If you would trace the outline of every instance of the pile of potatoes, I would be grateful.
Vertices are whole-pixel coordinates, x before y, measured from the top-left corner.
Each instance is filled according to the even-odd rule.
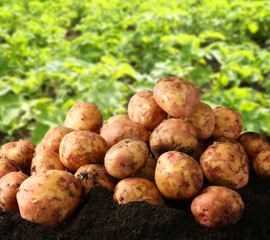
[[[5,211],[14,211],[19,210],[22,218],[49,227],[56,227],[72,215],[79,203],[85,199],[91,188],[100,186],[114,191],[113,199],[121,205],[133,201],[143,201],[157,205],[164,205],[166,199],[191,201],[191,212],[199,223],[210,228],[223,227],[237,222],[242,216],[244,209],[243,200],[236,190],[248,185],[250,171],[254,171],[260,177],[270,177],[270,145],[262,135],[252,132],[242,133],[243,122],[239,112],[225,106],[220,106],[214,109],[200,101],[201,97],[199,89],[191,82],[178,77],[164,77],[155,84],[153,91],[143,90],[133,95],[128,104],[128,114],[115,115],[103,122],[99,109],[93,103],[77,103],[70,109],[62,126],[56,126],[48,131],[41,142],[36,146],[30,141],[22,140],[5,144],[0,149],[0,207]],[[210,186],[203,188],[205,180]]]

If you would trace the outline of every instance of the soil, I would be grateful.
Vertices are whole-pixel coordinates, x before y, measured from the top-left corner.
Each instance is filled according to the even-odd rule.
[[[239,222],[234,225],[220,229],[210,229],[203,226],[196,222],[189,209],[191,201],[167,201],[165,206],[156,206],[143,202],[135,202],[124,205],[119,205],[113,201],[113,192],[99,187],[92,189],[89,193],[85,201],[79,205],[74,215],[60,226],[56,228],[47,228],[27,221],[21,218],[18,212],[13,212],[7,213],[0,210],[0,240],[6,240],[19,239],[24,240],[50,240],[55,239],[59,240],[78,239],[82,240],[91,239],[126,239],[130,240],[135,239],[155,239],[208,240],[226,240],[230,239],[253,240],[265,240],[270,239],[270,179],[261,179],[251,173],[249,185],[238,190],[244,201],[245,205],[245,210],[243,215]]]

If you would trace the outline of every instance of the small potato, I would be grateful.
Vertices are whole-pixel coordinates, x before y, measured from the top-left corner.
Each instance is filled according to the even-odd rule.
[[[165,120],[155,128],[153,132],[151,133],[149,142],[151,151],[156,159],[165,152],[170,151],[174,151],[174,150],[190,154],[195,150],[197,146],[197,142],[196,133],[194,128],[187,118],[181,118],[177,119],[172,118]]]
[[[105,125],[101,130],[100,136],[101,135],[106,141],[108,146],[108,148],[110,148],[115,144],[124,139],[131,138],[137,138],[142,140],[146,143],[148,143],[149,139],[149,134],[148,132],[143,126],[133,122],[125,120],[118,120],[114,121],[110,124]]]
[[[216,138],[221,137],[225,137],[233,139],[237,139],[240,135],[243,127],[243,121],[239,112],[228,107],[224,106],[218,106],[220,107],[216,107],[213,111],[215,116],[215,127],[213,132],[213,136]]]
[[[76,172],[74,176],[80,181],[82,188],[82,197],[86,197],[89,192],[91,188],[95,187],[100,186],[109,190],[113,190],[117,182],[116,179],[109,175],[103,165],[93,164],[87,164],[82,166],[76,171]]]
[[[48,227],[56,227],[72,215],[80,200],[81,192],[81,186],[79,181],[70,173],[66,171],[56,170],[48,170],[48,171],[33,175],[26,179],[21,185],[17,194],[17,200],[21,217],[29,221]]]
[[[244,150],[240,144],[235,141],[224,140],[223,142],[215,142],[206,149],[203,153],[200,158],[200,163],[202,167],[204,175],[209,182],[213,184],[218,185],[225,186],[232,189],[238,189],[243,187],[248,184],[249,176],[249,164],[247,156]]]
[[[174,151],[170,151],[165,153],[160,156],[157,162],[155,174],[155,179],[157,186],[159,190],[163,196],[169,199],[180,200],[185,200],[193,198],[197,193],[201,190],[203,182],[203,173],[200,165],[191,157],[186,154],[180,152]]]
[[[189,117],[199,103],[201,95],[198,88],[192,83],[188,81],[178,77],[164,77],[157,82],[154,87],[153,91],[153,95],[155,100],[160,107],[170,115],[176,118],[185,117]]]
[[[115,115],[111,117],[107,120],[104,121],[103,126],[104,127],[106,125],[108,125],[115,121],[120,120],[124,120],[132,122],[131,121],[131,120],[127,114],[119,114]]]
[[[107,171],[110,175],[116,178],[120,179],[125,178],[130,176],[134,176],[146,163],[149,154],[149,150],[147,145],[142,140],[138,139],[124,139],[119,142],[113,146],[109,149],[105,156],[104,164]]]
[[[70,128],[78,131],[81,130],[85,130],[94,132],[99,133],[100,129],[102,125],[102,115],[101,113],[96,106],[91,103],[77,103],[70,109],[66,116],[64,123],[64,127]]]
[[[135,173],[134,177],[140,177],[145,178],[149,180],[154,182],[155,180],[154,181],[155,170],[157,162],[155,159],[149,156],[144,167],[136,173]]]
[[[223,227],[237,223],[241,217],[243,213],[244,209],[244,203],[240,195],[236,191],[229,189],[225,187],[217,186],[210,186],[202,190],[201,194],[194,198],[191,204],[191,211],[197,221],[201,224],[207,227],[212,228],[216,228]]]
[[[261,135],[255,132],[246,132],[242,134],[241,134],[239,138],[237,139],[239,143],[243,146],[251,162],[254,160],[257,155],[258,154],[262,151],[266,150],[270,150],[270,143]]]
[[[5,211],[14,211],[18,210],[18,206],[16,198],[16,194],[21,184],[24,180],[28,178],[28,176],[20,171],[21,172],[11,172],[7,174],[0,179],[0,207]]]
[[[4,145],[2,147],[0,151],[0,157],[15,161],[15,162],[23,171],[28,170],[30,169],[31,163],[35,150],[35,144],[30,141],[26,140],[20,140],[16,142],[11,142]]]
[[[58,170],[65,170],[65,166],[63,164],[60,160],[59,155],[55,152],[51,150],[41,150],[37,152],[32,160],[31,169],[31,175],[35,174],[42,171],[57,169]]]
[[[267,150],[260,152],[255,158],[253,162],[253,168],[256,174],[261,177],[264,178],[270,178],[270,150]]]
[[[215,127],[215,116],[210,106],[202,102],[200,102],[192,113],[189,118],[191,122],[192,125],[194,126],[196,133],[198,139],[206,139],[211,137]]]
[[[0,158],[0,179],[5,175],[11,172],[16,172],[20,170],[20,169],[16,163],[14,162],[16,161],[6,159],[4,158]]]
[[[167,118],[167,113],[158,105],[154,99],[153,92],[151,91],[146,90],[142,90],[134,94],[131,98],[128,105],[128,114],[131,120],[134,122],[144,126],[146,129],[151,131],[160,124],[163,120]]]
[[[126,204],[129,202],[138,202],[142,201],[155,205],[162,205],[164,204],[164,200],[162,196],[157,188],[155,184],[147,179],[135,177],[129,177],[119,181],[114,190],[114,197],[113,195],[114,200],[120,204]]]
[[[98,134],[93,132],[87,131],[75,131],[66,135],[61,142],[59,152],[60,159],[65,167],[72,171],[76,171],[82,166],[86,164],[92,163],[96,163],[103,164],[104,162],[104,157],[106,153],[108,148],[105,140]]]

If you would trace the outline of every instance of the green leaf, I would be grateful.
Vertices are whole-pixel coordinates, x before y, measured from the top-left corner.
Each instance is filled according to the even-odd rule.
[[[259,25],[258,27],[257,23],[253,22],[249,24],[248,23],[248,27],[249,31],[253,34],[256,33],[259,29]]]
[[[50,128],[50,126],[42,123],[37,123],[35,126],[32,136],[31,141],[35,144],[37,145],[42,140],[46,133]]]

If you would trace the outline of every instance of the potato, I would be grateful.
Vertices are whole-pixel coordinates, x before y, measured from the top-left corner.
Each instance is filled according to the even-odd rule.
[[[88,164],[81,166],[76,172],[74,176],[80,181],[82,188],[82,197],[86,197],[92,187],[100,186],[109,190],[113,190],[117,182],[113,177],[108,174],[104,166],[103,165],[95,164]]]
[[[251,162],[257,155],[258,154],[262,151],[266,150],[270,150],[270,143],[261,135],[255,132],[246,132],[242,134],[241,134],[239,138],[237,139],[239,143],[243,146]]]
[[[119,114],[115,115],[111,117],[107,120],[104,121],[103,126],[104,127],[106,125],[108,125],[115,121],[120,120],[124,120],[132,122],[131,121],[131,120],[127,114]]]
[[[14,162],[16,161],[6,159],[4,158],[0,158],[0,179],[5,175],[11,172],[16,172],[20,170],[20,169],[16,163]]]
[[[229,189],[225,187],[217,186],[210,186],[202,190],[201,194],[194,198],[191,204],[191,211],[197,221],[201,224],[207,227],[212,228],[224,227],[230,225],[237,223],[241,217],[243,213],[244,209],[244,203],[240,195],[236,191]]]
[[[80,200],[81,192],[81,186],[79,181],[70,173],[66,171],[56,170],[48,170],[48,171],[33,175],[26,179],[20,186],[16,195],[20,213],[22,218],[41,225],[49,227],[56,227],[72,215]]]
[[[198,140],[198,143],[196,148],[192,154],[191,153],[191,157],[193,157],[198,163],[200,160],[200,158],[202,154],[207,148],[207,147],[213,143],[212,139],[202,139]]]
[[[31,171],[31,175],[35,174],[39,172],[56,169],[59,170],[65,170],[65,167],[61,161],[59,155],[55,152],[51,150],[39,150],[35,155],[33,159],[32,158]]]
[[[61,142],[59,150],[59,155],[61,161],[65,167],[72,171],[77,171],[80,166],[91,163],[95,163],[104,164],[104,157],[106,153],[108,148],[105,140],[98,134],[93,132],[87,131],[75,131],[66,135]]]
[[[105,125],[101,130],[100,136],[101,135],[106,141],[108,146],[108,148],[110,148],[115,144],[124,139],[131,138],[137,138],[142,140],[146,143],[148,143],[149,139],[149,134],[148,132],[143,126],[133,122],[125,120],[118,120],[114,121],[110,124]]]
[[[191,122],[192,125],[194,126],[196,133],[198,139],[206,139],[211,137],[215,127],[215,116],[210,106],[202,102],[200,102],[192,113],[189,118]]]
[[[180,200],[185,200],[193,198],[197,193],[201,190],[203,182],[203,173],[200,165],[191,157],[184,153],[179,152],[175,151],[170,151],[165,153],[160,156],[157,162],[155,174],[155,181],[159,190],[163,196],[169,199]]]
[[[14,211],[18,210],[18,206],[16,198],[16,194],[19,188],[19,187],[24,180],[28,178],[28,176],[22,172],[21,171],[19,172],[11,172],[7,174],[0,179],[0,207],[5,211]]]
[[[189,117],[199,103],[201,95],[198,88],[192,83],[188,81],[178,77],[164,77],[157,82],[154,87],[153,91],[153,95],[155,100],[160,107],[170,115],[176,118],[185,117]]]
[[[146,163],[149,153],[148,147],[145,142],[139,139],[124,139],[119,142],[113,146],[109,149],[105,156],[104,164],[107,171],[110,175],[116,178],[120,179],[132,176],[138,172]]]
[[[237,139],[240,135],[243,127],[243,121],[239,112],[228,107],[224,106],[218,106],[220,107],[216,107],[213,111],[215,116],[215,127],[213,132],[213,136],[216,138],[221,137],[225,137],[233,139]]]
[[[256,174],[261,177],[264,178],[270,178],[270,150],[265,150],[257,154],[257,155],[252,163],[253,164],[253,168]]]
[[[248,159],[246,154],[241,145],[235,141],[224,141],[222,142],[215,142],[206,149],[203,153],[200,158],[200,163],[202,167],[204,175],[209,182],[216,185],[222,185],[232,189],[238,189],[243,187],[248,184],[249,176],[249,168]]]
[[[162,196],[157,188],[155,184],[147,179],[135,177],[128,177],[130,178],[121,179],[123,180],[119,181],[114,190],[114,197],[113,195],[114,200],[120,204],[126,204],[129,202],[138,202],[142,201],[155,205],[162,205],[164,204],[164,200]]]
[[[99,133],[100,129],[102,125],[102,115],[101,113],[96,106],[91,103],[77,103],[70,109],[66,116],[64,123],[64,127],[70,128],[76,130],[85,130],[94,132]]]
[[[144,90],[143,90],[134,94],[131,98],[128,105],[128,114],[131,120],[136,123],[143,125],[146,129],[151,131],[156,127],[167,117],[167,113],[158,105],[154,99],[152,91]]]
[[[153,132],[151,133],[149,142],[151,151],[156,159],[165,152],[174,150],[187,153],[187,154],[191,154],[195,150],[197,146],[197,142],[196,133],[194,128],[187,118],[181,118],[177,119],[172,118],[165,120],[155,128]]]
[[[135,172],[134,177],[140,177],[145,178],[149,180],[154,182],[155,181],[154,179],[156,164],[157,163],[155,159],[150,156],[149,156],[144,167],[136,173]]]
[[[35,144],[30,141],[26,140],[20,140],[16,142],[11,142],[4,145],[2,147],[0,151],[0,157],[15,161],[16,164],[24,171],[29,170],[31,165],[31,163],[35,150]]]

